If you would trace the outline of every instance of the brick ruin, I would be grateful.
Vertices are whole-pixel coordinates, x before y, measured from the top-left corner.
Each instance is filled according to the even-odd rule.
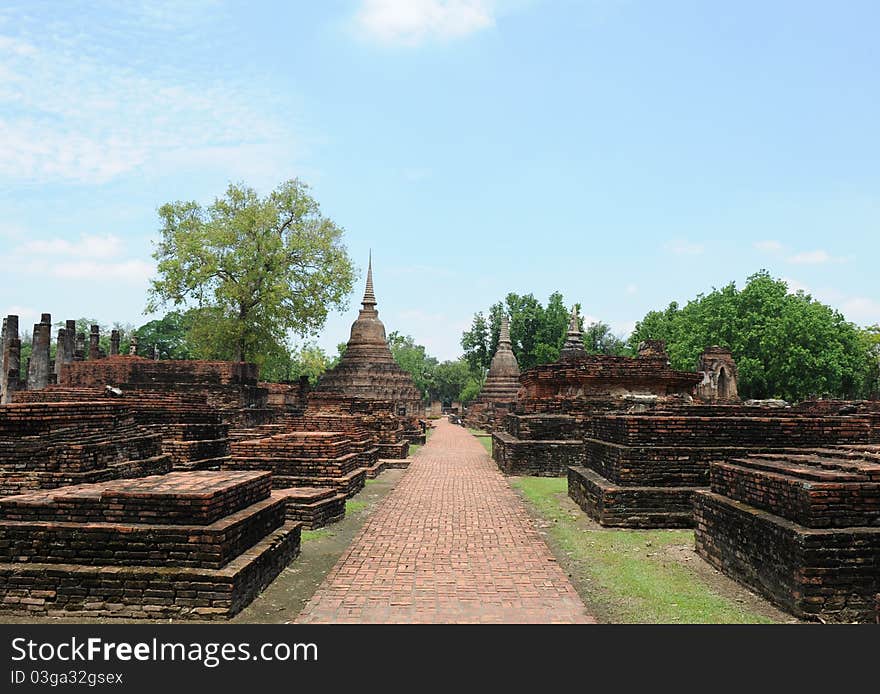
[[[491,432],[502,426],[508,412],[514,408],[518,394],[520,372],[516,358],[512,350],[508,319],[505,314],[502,319],[498,345],[492,359],[486,379],[478,396],[472,404],[468,406],[464,419],[467,426]]]
[[[52,616],[196,619],[223,619],[238,613],[299,554],[301,523],[287,518],[284,494],[272,491],[270,472],[222,472],[200,471],[70,486],[0,499],[0,612]]]
[[[558,361],[527,370],[520,377],[520,388],[514,410],[505,416],[503,428],[493,432],[493,456],[503,473],[548,476],[565,475],[569,465],[583,465],[586,461],[585,440],[591,418],[605,412],[644,411],[665,402],[691,400],[691,393],[701,375],[670,369],[663,344],[654,342],[642,344],[637,358],[587,354],[583,346],[577,313],[573,310],[567,337]]]
[[[623,527],[689,527],[694,524],[693,501],[696,492],[709,486],[710,464],[746,455],[820,446],[872,443],[880,434],[877,415],[867,412],[839,415],[818,415],[797,408],[769,409],[756,406],[711,406],[694,404],[689,406],[661,407],[645,413],[608,413],[591,418],[583,432],[583,461],[568,468],[569,494],[589,515],[604,525]]]
[[[853,446],[807,449],[741,457],[711,463],[711,489],[695,493],[696,552],[714,566],[800,618],[830,622],[880,622],[880,445]]]
[[[386,448],[383,458],[405,458],[408,447],[400,442],[424,443],[425,431],[419,420],[425,414],[421,395],[409,375],[396,362],[387,343],[385,328],[378,315],[376,298],[373,287],[372,268],[370,258],[364,296],[358,318],[352,325],[350,337],[345,352],[336,366],[322,375],[315,389],[309,394],[307,412],[314,413],[324,411],[336,414],[352,414],[362,419],[366,425],[372,416],[378,421],[385,421],[389,412],[398,422],[403,431],[401,436],[389,434],[387,425],[383,423],[383,444]]]
[[[171,457],[163,451],[160,435],[137,423],[131,412],[118,404],[110,402],[61,402],[63,403],[11,404],[0,406],[0,496],[10,496],[41,489],[50,489],[68,485],[150,475],[167,472],[171,469]]]

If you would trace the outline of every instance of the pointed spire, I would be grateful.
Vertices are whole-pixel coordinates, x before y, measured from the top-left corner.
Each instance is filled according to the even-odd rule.
[[[365,292],[362,304],[364,309],[371,310],[375,307],[377,303],[373,287],[371,256],[371,249],[368,264],[368,269]]]
[[[579,335],[580,333],[579,322],[579,318],[576,303],[572,308],[569,325],[568,334],[570,335],[575,333]]]
[[[506,343],[510,345],[511,341],[509,329],[509,320],[506,314],[503,314],[502,316],[500,332],[499,339],[499,343]]]
[[[583,344],[582,335],[579,325],[579,318],[576,304],[572,308],[568,331],[565,342],[561,350],[560,356],[560,360],[576,359],[587,354]]]

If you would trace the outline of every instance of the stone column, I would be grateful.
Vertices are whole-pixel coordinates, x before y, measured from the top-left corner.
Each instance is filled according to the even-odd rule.
[[[120,340],[120,335],[119,330],[115,329],[111,331],[110,346],[110,355],[115,356],[119,354]]]
[[[20,373],[20,364],[21,342],[17,336],[8,341],[7,348],[5,352],[6,376],[6,384],[2,394],[0,401],[3,405],[12,401],[13,397],[13,393],[21,388]]]
[[[65,363],[69,363],[75,360],[76,350],[76,339],[77,333],[75,320],[67,320],[65,326]]]
[[[138,344],[138,337],[135,335],[131,337],[129,351],[129,355],[133,356],[137,356]]]
[[[74,361],[81,361],[85,360],[86,354],[86,337],[84,332],[76,333],[74,357]]]
[[[93,361],[101,358],[101,327],[93,324],[91,333],[89,335],[89,361]]]
[[[48,385],[50,372],[49,363],[51,328],[51,314],[42,314],[40,323],[35,324],[32,345],[32,351],[28,366],[27,389],[32,390],[39,390],[44,388]]]
[[[59,328],[56,339],[56,353],[54,367],[54,371],[56,383],[60,382],[61,368],[65,361],[66,328]]]
[[[8,395],[17,385],[20,363],[19,321],[18,316],[9,315],[3,319],[2,332],[0,339],[0,403],[6,403],[10,401]],[[18,341],[19,349],[18,356],[13,359],[12,349],[14,341]],[[13,379],[15,383],[11,383]]]

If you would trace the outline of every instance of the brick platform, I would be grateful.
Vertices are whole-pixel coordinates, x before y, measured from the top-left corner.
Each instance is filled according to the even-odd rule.
[[[170,471],[171,465],[170,456],[163,454],[160,436],[137,424],[130,411],[118,404],[104,402],[87,402],[34,404],[11,404],[0,406],[0,496],[14,495],[33,490],[129,477],[139,477]]]
[[[857,621],[872,622],[879,618],[876,599],[880,586],[880,446],[857,446],[752,456],[711,464],[711,490],[695,493],[696,547],[699,554],[719,569],[801,618],[841,622]]]
[[[262,472],[176,472],[161,476],[66,487],[0,499],[0,611],[32,614],[201,619],[229,617],[241,609],[299,553],[301,523],[287,519],[287,498],[271,492],[271,474]]]
[[[286,506],[286,518],[293,520],[300,521],[306,529],[315,529],[344,519],[346,508],[346,494],[327,487],[297,487],[277,490],[274,496],[285,500]]]
[[[593,621],[565,575],[538,534],[524,506],[492,462],[482,445],[462,428],[441,420],[426,446],[415,455],[408,470],[394,490],[381,503],[299,617],[298,622],[482,622],[509,623],[588,622]]]

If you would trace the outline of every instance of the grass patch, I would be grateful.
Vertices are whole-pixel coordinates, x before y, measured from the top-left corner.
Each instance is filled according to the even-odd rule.
[[[674,551],[675,546],[693,547],[693,532],[689,530],[619,530],[595,527],[578,508],[574,512],[567,503],[567,480],[563,478],[522,477],[511,482],[521,492],[537,514],[549,523],[548,538],[550,546],[558,556],[566,558],[573,581],[590,608],[601,621],[635,623],[768,623],[774,620],[749,609],[735,599],[718,594],[706,580],[684,562],[675,560]]]
[[[356,513],[363,510],[368,506],[367,502],[363,501],[352,501],[350,500],[346,502],[346,514]]]
[[[468,428],[468,432],[475,436],[486,449],[489,455],[492,456],[492,438],[490,434],[482,430]]]
[[[331,531],[327,528],[318,528],[320,529],[308,530],[301,530],[301,540],[303,543],[323,538],[327,536]]]

